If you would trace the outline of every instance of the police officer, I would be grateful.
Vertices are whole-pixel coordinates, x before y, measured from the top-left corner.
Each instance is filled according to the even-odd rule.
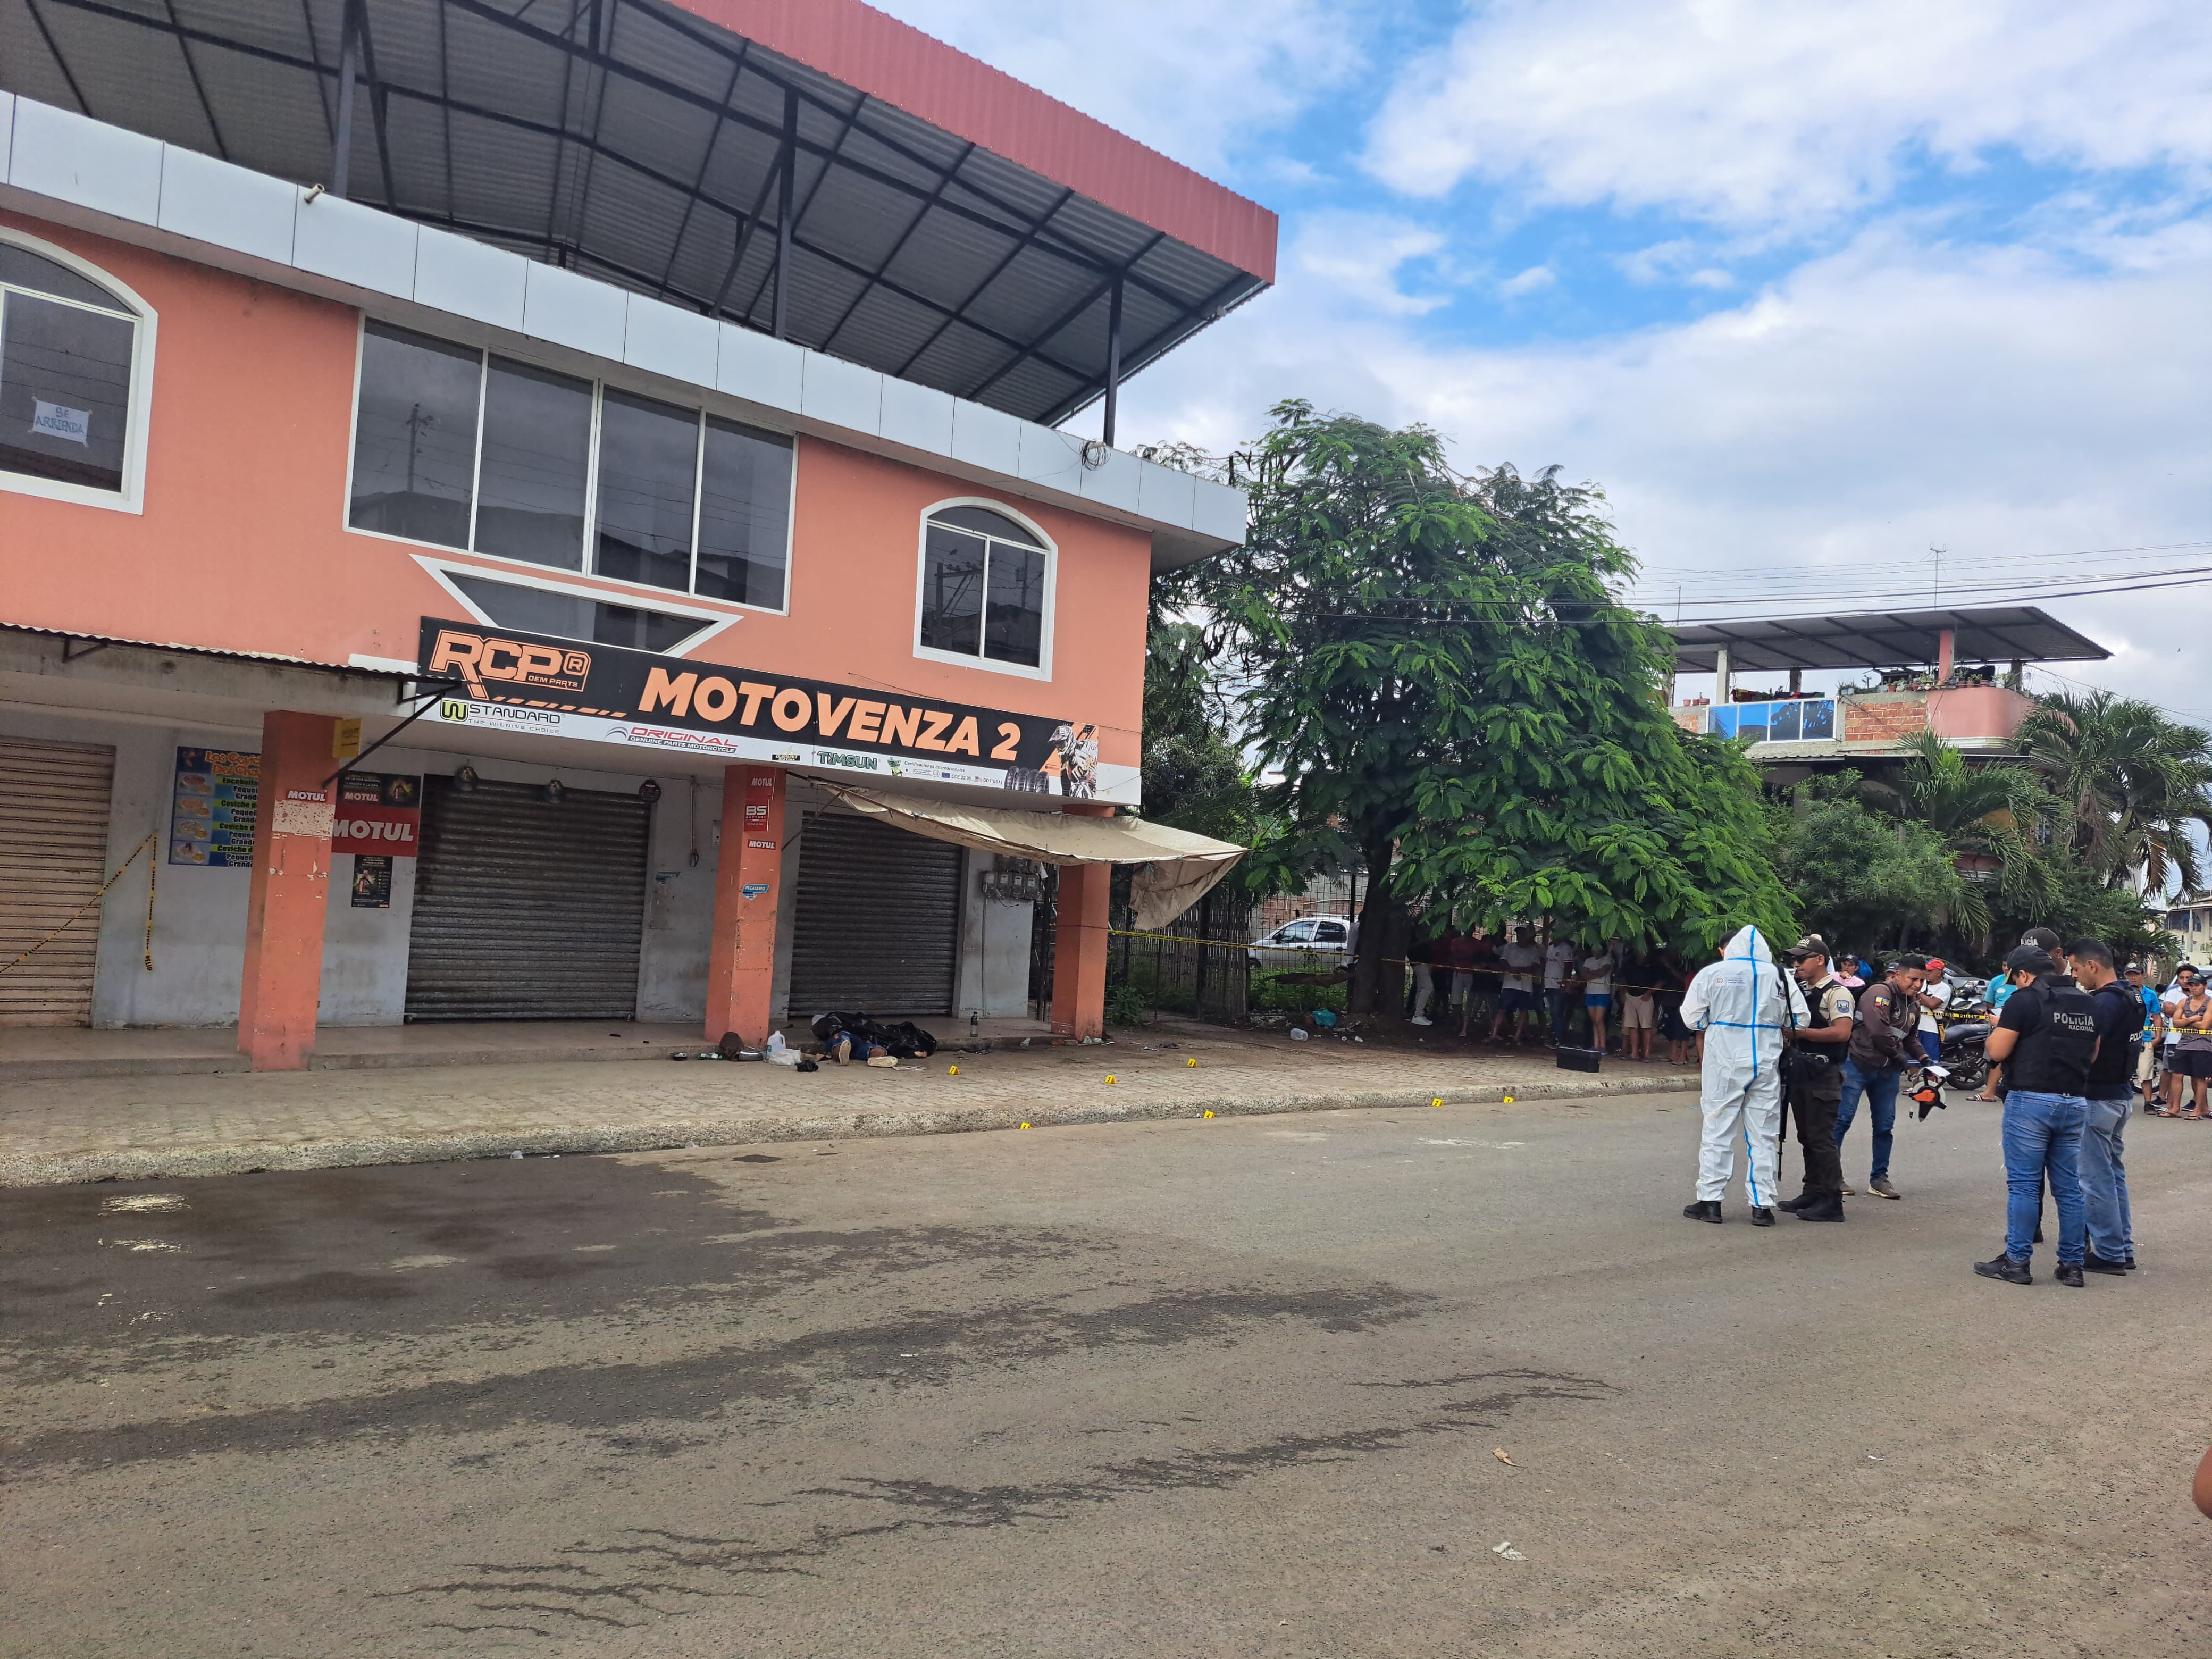
[[[1843,1085],[1841,1061],[1854,1026],[1855,1000],[1851,993],[1834,975],[1829,947],[1820,935],[1807,935],[1784,955],[1792,963],[1810,1014],[1807,1025],[1788,1033],[1790,1046],[1784,1060],[1788,1107],[1797,1130],[1804,1166],[1802,1189],[1796,1198],[1782,1202],[1778,1207],[1795,1213],[1800,1221],[1844,1222],[1842,1165],[1832,1131]]]

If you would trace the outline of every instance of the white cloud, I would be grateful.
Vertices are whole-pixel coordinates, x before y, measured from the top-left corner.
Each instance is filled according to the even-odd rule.
[[[1203,173],[1219,170],[1231,151],[1296,117],[1316,96],[1367,74],[1360,8],[1347,0],[1126,0],[1116,5],[1076,8],[1037,4],[1032,0],[879,0],[891,14]]]
[[[2205,328],[2212,228],[2185,223],[2105,246],[2112,267],[2087,270],[2073,251],[1933,246],[1890,222],[1735,307],[1691,323],[1577,343],[1487,349],[1439,344],[1409,319],[1290,272],[1282,288],[1152,368],[1123,393],[1124,432],[1224,447],[1252,436],[1268,403],[1291,394],[1396,423],[1423,420],[1445,433],[1461,465],[1563,463],[1569,476],[1605,485],[1622,539],[1638,552],[1656,587],[1676,572],[1736,571],[1768,595],[1792,587],[1856,587],[1844,610],[1924,601],[1923,551],[1932,543],[2002,574],[2016,557],[2212,538],[2212,487],[2203,437],[2212,413],[2212,331]],[[2212,632],[2212,587],[2053,601],[2049,607],[2117,651],[2113,663],[2066,672],[2212,717],[2212,692],[2187,689]],[[2212,562],[2207,550],[2082,562],[2083,586],[2121,565]]]
[[[1419,316],[1449,303],[1449,295],[1408,293],[1403,285],[1407,266],[1425,266],[1434,271],[1446,239],[1433,228],[1384,215],[1330,212],[1308,216],[1297,225],[1285,268],[1377,315]]]
[[[1510,299],[1519,297],[1555,286],[1559,278],[1547,266],[1539,265],[1528,268],[1498,284],[1500,295]]]
[[[2033,160],[2106,169],[2172,163],[2202,171],[2212,162],[2212,9],[2185,0],[1502,0],[1474,11],[1443,52],[1408,67],[1371,131],[1367,163],[1385,183],[1412,194],[1442,194],[1467,179],[1522,186],[1537,203],[1666,208],[1731,225],[1808,224],[1883,198],[1903,159],[1917,146],[1964,171],[1987,146],[2012,145]]]

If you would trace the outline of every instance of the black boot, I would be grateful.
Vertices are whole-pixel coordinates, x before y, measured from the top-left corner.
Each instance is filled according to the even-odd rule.
[[[1776,1224],[1776,1217],[1774,1208],[1768,1206],[1753,1206],[1750,1213],[1752,1224],[1756,1226],[1771,1226]]]
[[[1809,1206],[1818,1203],[1819,1195],[1808,1189],[1795,1198],[1783,1200],[1775,1206],[1781,1211],[1795,1213]]]
[[[1682,1213],[1686,1218],[1717,1224],[1724,1220],[1720,1202],[1717,1200],[1698,1200],[1684,1207]]]
[[[2025,1285],[2033,1283],[2028,1261],[2001,1254],[1998,1257],[1973,1264],[1973,1270],[1978,1275],[2002,1280],[2011,1284]]]
[[[2062,1264],[2056,1267],[2054,1277],[2060,1285],[2075,1288],[2084,1288],[2083,1267],[2080,1264]]]
[[[2081,1264],[2085,1272],[2106,1274],[2124,1276],[2128,1269],[2124,1261],[2106,1260],[2098,1255],[2093,1249],[2085,1251],[2084,1261]]]
[[[1833,1194],[1809,1195],[1800,1202],[1795,1212],[1800,1221],[1843,1223],[1847,1218],[1840,1196]]]

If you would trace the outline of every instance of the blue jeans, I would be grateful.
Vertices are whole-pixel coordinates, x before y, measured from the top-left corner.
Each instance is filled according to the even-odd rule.
[[[2084,1255],[2085,1212],[2078,1160],[2088,1107],[2081,1097],[2013,1090],[2006,1093],[2002,1130],[2008,1189],[2006,1255],[2022,1262],[2030,1258],[2046,1177],[2058,1215],[2059,1232],[2056,1259],[2062,1265],[2080,1265]]]
[[[2104,1261],[2124,1261],[2133,1255],[2130,1202],[2124,1163],[2124,1132],[2134,1109],[2131,1097],[2087,1100],[2084,1130],[2080,1143],[2080,1174],[2088,1246]]]
[[[1942,1061],[1942,1041],[1940,1032],[1923,1030],[1917,1033],[1918,1042],[1928,1062],[1940,1065]]]
[[[1548,1008],[1553,1043],[1556,1046],[1564,1045],[1566,1042],[1569,1006],[1566,994],[1563,989],[1547,988],[1544,994]]]
[[[1862,1071],[1855,1062],[1846,1059],[1842,1070],[1842,1092],[1835,1119],[1834,1137],[1840,1158],[1845,1133],[1855,1120],[1862,1093],[1867,1100],[1872,1127],[1872,1159],[1869,1182],[1887,1176],[1893,1145],[1897,1097],[1902,1076],[1901,1068],[1870,1073]]]

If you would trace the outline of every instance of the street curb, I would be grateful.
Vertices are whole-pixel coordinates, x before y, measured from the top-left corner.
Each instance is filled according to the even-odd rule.
[[[1659,1076],[1437,1089],[1229,1094],[1211,1097],[1123,1096],[1085,1104],[1039,1104],[1025,1110],[1000,1106],[842,1110],[803,1115],[787,1113],[737,1114],[690,1121],[552,1131],[501,1130],[403,1139],[246,1144],[228,1147],[166,1151],[152,1148],[0,1158],[0,1187],[30,1187],[447,1161],[506,1156],[632,1152],[784,1142],[875,1139],[1188,1118],[1283,1115],[1331,1110],[1425,1108],[1433,1100],[1454,1105],[1598,1097],[1695,1091],[1696,1077]]]

